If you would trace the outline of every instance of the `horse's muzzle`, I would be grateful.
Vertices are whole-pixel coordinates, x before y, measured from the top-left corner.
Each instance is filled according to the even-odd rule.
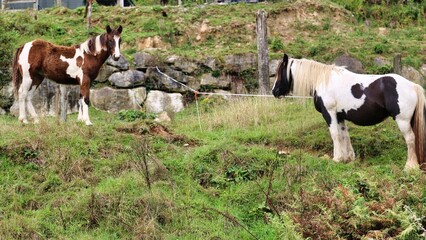
[[[112,57],[114,61],[118,61],[120,58],[120,56],[116,57],[117,56],[112,56]]]

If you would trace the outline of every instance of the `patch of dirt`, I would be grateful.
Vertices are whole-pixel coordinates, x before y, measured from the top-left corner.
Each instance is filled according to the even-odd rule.
[[[350,12],[338,6],[331,5],[315,0],[309,0],[305,1],[299,1],[280,11],[270,13],[268,17],[268,30],[270,35],[275,36],[281,36],[282,40],[292,41],[296,35],[300,33],[300,24],[311,24],[315,26],[320,26],[324,24],[324,22],[329,21],[330,29],[337,32],[343,32],[347,30],[345,25],[341,24],[345,22],[350,22],[353,17]]]
[[[175,134],[168,128],[164,126],[159,124],[144,125],[136,124],[130,125],[132,126],[118,127],[116,130],[119,132],[133,134],[137,136],[144,136],[148,135],[161,138],[165,140],[170,143],[176,144],[180,144],[187,147],[191,147],[199,145],[198,140],[190,139],[184,135]]]
[[[194,146],[198,145],[198,141],[191,139],[189,139],[185,136],[172,133],[167,127],[157,124],[150,126],[149,132],[151,135],[163,138],[164,139],[171,143],[180,143],[184,145],[185,146]]]

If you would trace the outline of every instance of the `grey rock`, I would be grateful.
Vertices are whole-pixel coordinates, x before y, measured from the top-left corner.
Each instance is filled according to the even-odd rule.
[[[350,55],[344,54],[335,59],[334,63],[338,66],[346,66],[346,69],[355,73],[363,74],[365,71],[362,63],[358,60],[349,56]]]
[[[156,67],[160,65],[159,61],[155,56],[145,52],[139,52],[134,55],[134,60],[135,68],[138,69],[142,70],[146,70],[147,68]]]
[[[387,61],[385,58],[381,57],[376,57],[374,60],[374,64],[378,66],[392,65],[391,64],[391,62]]]
[[[425,86],[426,83],[425,78],[421,73],[414,68],[410,66],[403,66],[402,69],[402,76],[412,81],[413,82],[418,84],[422,86]]]
[[[166,59],[166,63],[170,64],[175,68],[187,74],[191,74],[192,75],[197,73],[200,69],[198,64],[197,63],[187,59],[179,56],[174,55],[172,56],[171,56]]]
[[[128,70],[126,71],[113,73],[108,79],[111,84],[112,85],[121,88],[129,88],[143,85],[145,82],[145,77],[143,72],[135,70]]]
[[[120,70],[112,66],[105,64],[100,68],[98,75],[94,81],[97,82],[103,83],[108,81],[108,78],[114,73],[119,71]]]
[[[154,90],[149,92],[145,103],[145,107],[147,112],[158,113],[164,112],[165,111],[169,113],[175,113],[184,110],[183,97],[181,94],[177,93],[167,93],[160,91],[158,91]]]
[[[214,71],[219,69],[219,64],[220,66],[219,61],[215,58],[211,57],[207,57],[207,58],[203,60],[203,65],[208,67],[209,68]]]
[[[218,78],[213,77],[211,73],[206,73],[201,76],[201,81],[200,86],[202,87],[206,87],[216,89],[229,89],[231,84],[230,80],[227,76]]]
[[[113,58],[109,57],[106,62],[106,64],[114,67],[120,70],[128,70],[129,68],[129,64],[127,60],[125,59],[123,55],[121,55],[118,61],[113,60]]]
[[[232,72],[239,73],[247,70],[256,69],[257,67],[257,55],[255,54],[250,53],[246,53],[244,54],[226,55],[225,58],[225,69]]]
[[[420,67],[420,71],[423,76],[426,77],[426,64],[424,64]]]
[[[269,62],[269,76],[271,77],[276,75],[276,72],[280,62],[282,61],[280,60],[272,60],[270,61]]]
[[[34,107],[38,115],[44,115],[53,116],[57,115],[57,104],[59,104],[59,100],[56,98],[61,96],[56,92],[59,91],[59,85],[52,81],[45,79],[40,85],[34,93],[32,101]],[[77,85],[68,85],[68,104],[67,113],[73,113],[78,112],[78,101],[80,97],[80,87]],[[15,116],[19,115],[19,108],[18,103],[19,102],[15,101],[10,109],[10,113]]]
[[[140,105],[136,104],[135,95],[130,89],[114,89],[110,87],[106,87],[98,89],[91,89],[91,102],[94,107],[98,109],[114,113],[116,113],[124,109],[140,109]]]
[[[178,92],[182,93],[190,90],[178,83],[186,84],[190,78],[181,72],[173,69],[169,67],[164,67],[159,70],[164,74],[162,74],[153,68],[147,69],[147,79],[146,86],[150,88],[150,89],[161,90],[169,92]]]

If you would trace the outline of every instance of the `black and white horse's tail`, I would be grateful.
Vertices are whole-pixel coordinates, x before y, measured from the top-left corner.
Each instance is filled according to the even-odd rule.
[[[418,161],[420,168],[426,171],[426,158],[425,160],[426,154],[426,135],[425,137],[426,129],[425,123],[426,121],[426,114],[425,107],[426,99],[425,101],[424,91],[422,87],[416,84],[416,92],[418,101],[417,102],[415,111],[412,120],[412,126],[415,136],[415,151]]]
[[[21,54],[23,47],[23,45],[16,50],[13,58],[12,67],[12,77],[13,89],[15,97],[19,96],[18,95],[18,91],[22,82],[22,78],[21,69],[19,65],[19,55]]]

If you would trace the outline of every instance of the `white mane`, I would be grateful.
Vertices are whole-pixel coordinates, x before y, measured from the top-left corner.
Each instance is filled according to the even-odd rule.
[[[88,39],[80,45],[80,47],[82,50],[84,52],[88,54],[95,55],[95,56],[101,52],[102,50],[106,50],[106,46],[102,46],[101,39],[101,35],[98,35],[98,36]],[[94,51],[90,50],[93,49],[94,49]]]
[[[340,71],[344,69],[343,67],[339,67],[334,65],[328,65],[317,62],[312,60],[302,59],[293,59],[292,65],[294,66],[293,77],[294,78],[293,85],[293,95],[307,96],[311,95],[318,86],[322,84],[327,85],[330,79],[332,71]]]

